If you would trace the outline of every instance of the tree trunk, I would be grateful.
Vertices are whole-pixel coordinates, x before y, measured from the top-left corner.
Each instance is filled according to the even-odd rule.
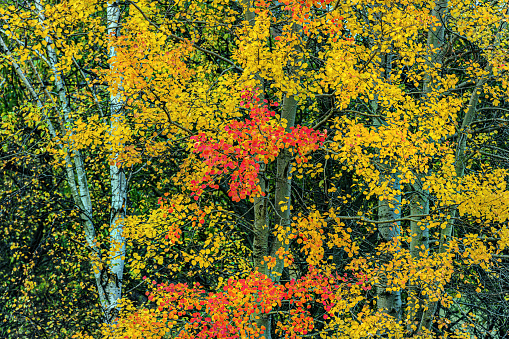
[[[487,77],[483,76],[477,83],[472,93],[468,104],[467,111],[462,121],[461,129],[458,133],[458,141],[455,160],[455,167],[456,177],[463,177],[466,166],[466,142],[467,138],[466,131],[474,119],[476,111],[476,107],[479,100],[479,95],[482,88],[487,81]],[[448,244],[452,234],[454,224],[457,214],[457,210],[454,209],[449,212],[450,217],[445,228],[441,230],[439,242],[439,253],[445,253],[448,248]],[[429,302],[427,308],[424,312],[419,328],[419,332],[425,329],[430,329],[438,304],[437,302]],[[491,66],[487,67],[488,74],[491,73]]]
[[[445,44],[445,31],[444,12],[448,5],[448,0],[438,0],[435,5],[432,11],[432,16],[436,19],[437,23],[431,26],[428,32],[427,41],[427,46],[430,53],[427,63],[429,68],[434,68],[437,63],[441,65],[444,54],[444,49],[442,48]],[[423,89],[424,93],[428,93],[432,92],[433,82],[432,74],[428,71],[425,75],[423,83]]]
[[[283,227],[290,226],[291,217],[291,189],[292,185],[291,174],[291,167],[292,155],[289,150],[285,149],[280,152],[277,158],[277,167],[275,199],[274,205],[276,210],[276,216],[277,224]],[[284,268],[284,258],[280,259],[276,252],[281,248],[286,251],[289,249],[289,243],[283,239],[280,240],[276,237],[272,246],[271,256],[276,258],[276,264],[271,273],[271,279],[275,282],[279,282]],[[297,108],[297,101],[294,96],[285,96],[283,100],[282,111],[281,117],[287,121],[286,131],[289,132],[291,127],[294,127]]]
[[[421,254],[426,252],[429,248],[429,228],[427,222],[423,221],[425,217],[418,221],[411,221],[410,224],[411,239],[410,248],[410,254],[413,261],[419,260],[422,256]],[[423,303],[419,300],[420,290],[415,284],[409,286],[408,290],[407,323],[407,330],[410,336],[418,329],[423,313]],[[424,215],[429,214],[429,197],[427,192],[423,191],[421,187],[413,187],[417,191],[413,196],[410,202],[410,215]]]
[[[111,201],[110,231],[109,233],[110,249],[108,255],[109,267],[106,286],[109,306],[107,316],[108,322],[115,322],[115,318],[120,310],[119,302],[122,296],[122,284],[126,250],[125,239],[123,235],[124,222],[126,215],[127,193],[127,183],[123,165],[118,158],[118,153],[113,149],[112,162],[110,165]],[[111,116],[110,125],[110,132],[113,136],[124,120],[124,102],[122,96],[122,83],[108,84],[116,89],[110,95],[110,112]],[[108,34],[112,37],[119,36],[120,4],[117,0],[108,1],[107,8]],[[109,59],[114,60],[116,53],[114,46],[110,46],[108,53]],[[118,149],[122,149],[122,137],[112,146]],[[115,73],[115,62],[110,63],[110,70]]]
[[[269,237],[271,228],[268,224],[268,197],[256,197],[254,203],[255,216],[254,225],[253,258],[255,267],[262,273],[267,275],[275,283],[279,283],[284,267],[284,258],[280,259],[276,252],[281,248],[286,251],[289,247],[284,238],[281,241],[276,237],[273,243],[269,245]],[[291,189],[292,185],[291,174],[291,167],[292,155],[290,150],[285,149],[281,151],[276,160],[277,172],[275,181],[275,193],[274,202],[277,224],[283,226],[289,225],[291,212]],[[287,121],[286,130],[288,133],[295,124],[295,120],[298,101],[294,95],[285,95],[283,99],[281,118]],[[251,26],[255,26],[256,15],[250,0],[242,0],[242,4],[244,8],[244,16]],[[258,328],[265,327],[264,338],[271,339],[271,317],[267,315],[260,315],[256,321]],[[269,270],[266,263],[263,263],[263,257],[269,255],[276,258],[276,266]],[[261,187],[263,192],[269,191],[265,181],[264,165],[262,164],[263,169],[260,173],[259,178]],[[294,25],[294,33],[300,30],[300,26]],[[256,77],[258,81],[262,82],[263,80],[257,73]]]
[[[444,13],[448,5],[448,0],[437,0],[432,11],[432,16],[437,21],[428,29],[427,44],[429,52],[428,67],[431,69],[436,67],[436,64],[442,64],[444,55],[445,37],[445,24]],[[415,288],[411,288],[408,293],[416,299],[410,302],[409,308],[409,312],[414,312],[412,319],[409,323],[409,330],[415,331],[413,326],[417,323],[418,334],[422,332],[423,328],[430,329],[432,317],[435,311],[436,303],[428,304],[426,309],[423,302],[417,302],[418,295],[419,291]],[[426,225],[418,225],[418,223],[411,222],[411,228],[412,238],[410,246],[410,252],[413,259],[419,259],[423,244],[426,250],[429,248],[429,231]],[[411,210],[416,211],[422,207],[423,209],[421,214],[429,213],[429,199],[425,198],[428,195],[417,186],[417,195],[413,200],[411,204]],[[423,90],[425,96],[433,91],[433,75],[428,71],[423,80]]]
[[[377,309],[393,317],[397,320],[401,320],[401,311],[402,303],[400,290],[394,291],[388,290],[388,282],[386,277],[382,277],[383,279],[377,288]],[[401,194],[396,194],[393,199],[379,199],[378,210],[378,217],[379,221],[390,220],[400,218],[401,212]],[[401,231],[400,222],[393,222],[391,223],[381,223],[378,227],[380,239],[386,242],[391,242],[401,235]],[[397,175],[397,173],[383,179],[391,182],[390,186],[392,191],[400,190],[400,180]],[[392,207],[388,204],[391,204],[395,207]],[[386,261],[391,260],[388,257]]]
[[[268,217],[268,195],[254,197],[254,215],[253,232],[254,236],[253,241],[253,263],[255,268],[261,273],[267,276],[270,274],[264,258],[269,255],[269,241],[270,229]],[[264,335],[260,338],[271,339],[271,317],[267,314],[252,314],[258,329],[264,329]],[[254,11],[252,0],[240,0],[244,10],[244,17],[251,27],[255,26],[256,15]],[[260,172],[258,176],[261,190],[265,195],[268,190],[265,175],[266,164],[260,164]],[[255,74],[255,79],[262,83],[263,79],[257,74]]]
[[[466,153],[467,131],[473,122],[477,112],[476,108],[483,87],[486,83],[490,74],[492,73],[493,67],[489,62],[485,70],[485,75],[480,78],[477,82],[469,100],[468,106],[459,131],[458,131],[456,155],[455,156],[455,173],[458,178],[463,177],[466,167],[467,156]],[[441,230],[439,242],[439,253],[446,253],[449,241],[452,235],[454,223],[457,215],[457,209],[452,209],[449,214],[449,220],[445,228]],[[419,332],[425,329],[430,330],[438,304],[437,302],[430,302],[423,314],[419,328]],[[506,23],[502,22],[498,31],[495,37],[497,47],[500,42],[500,32],[505,28]],[[442,11],[447,4],[444,0],[440,8]],[[443,12],[437,14],[441,15]]]
[[[378,221],[390,220],[400,218],[401,214],[401,189],[400,185],[399,170],[394,173],[389,175],[385,174],[381,174],[380,179],[381,183],[388,182],[387,186],[393,197],[391,200],[384,197],[379,197],[378,202]],[[383,273],[380,281],[376,289],[377,297],[377,309],[391,316],[397,320],[401,320],[402,309],[401,290],[393,291],[389,290],[387,274]],[[395,222],[391,223],[378,223],[379,239],[386,242],[392,242],[401,235],[401,229],[400,222]],[[381,66],[385,70],[381,76],[381,81],[388,81],[390,84],[390,76],[392,63],[390,54],[385,54],[382,60]],[[378,97],[370,102],[374,114],[377,114],[378,108]],[[384,122],[379,118],[374,118],[373,125],[378,129]],[[380,268],[393,258],[387,257],[381,260]],[[390,170],[381,164],[382,170],[388,171]]]

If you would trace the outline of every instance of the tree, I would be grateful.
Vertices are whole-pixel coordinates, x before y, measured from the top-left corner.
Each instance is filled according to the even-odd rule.
[[[467,337],[506,322],[473,321],[472,317],[485,318],[494,311],[482,305],[482,295],[494,290],[493,278],[504,275],[508,206],[506,182],[507,122],[506,3],[395,1],[390,2],[280,1],[208,1],[78,3],[74,1],[3,8],[2,51],[18,78],[16,88],[33,102],[19,111],[6,104],[4,110],[40,132],[36,139],[53,158],[51,170],[64,174],[66,184],[55,187],[61,197],[73,198],[82,232],[64,232],[64,237],[86,244],[105,323],[103,337],[365,337]],[[135,293],[146,282],[148,301],[125,294],[120,307],[123,285]],[[13,119],[6,118],[6,141],[17,131]],[[21,162],[15,143],[7,151],[12,164]],[[109,198],[102,189],[91,195],[91,184],[112,188]],[[5,175],[19,172],[10,164]],[[81,279],[82,271],[71,278]]]
[[[55,166],[59,169],[64,169],[70,194],[79,212],[85,240],[91,252],[90,257],[104,319],[108,323],[114,319],[121,294],[123,265],[125,247],[120,220],[125,217],[126,185],[124,173],[120,170],[115,148],[119,135],[117,131],[122,118],[122,106],[121,95],[116,93],[110,96],[109,104],[111,112],[111,128],[102,130],[110,135],[108,148],[111,152],[110,173],[112,196],[112,204],[110,222],[110,250],[105,259],[97,242],[93,205],[89,187],[82,149],[75,139],[80,128],[81,119],[74,114],[84,109],[71,100],[72,95],[80,97],[84,85],[80,83],[75,93],[70,93],[68,87],[72,84],[64,81],[68,75],[79,71],[87,84],[88,79],[76,60],[81,58],[72,47],[81,42],[72,36],[83,28],[83,24],[98,23],[97,19],[83,18],[83,14],[89,14],[95,10],[95,4],[68,7],[67,2],[52,6],[37,0],[29,8],[19,4],[2,8],[5,37],[17,43],[13,52],[2,38],[0,42],[6,61],[12,66],[28,93],[34,107],[29,107],[30,113],[23,118],[28,119],[29,126],[35,127],[31,120],[36,120],[35,129],[47,135],[46,140],[51,142],[42,145],[42,151],[62,155],[63,161]],[[119,11],[117,2],[107,2],[106,7],[107,34],[115,37],[119,18]],[[118,84],[109,81],[109,90],[118,92]],[[108,47],[108,58],[114,58],[115,52],[113,47]],[[63,27],[72,31],[69,36],[62,36]],[[73,20],[73,28],[66,24],[66,20]],[[27,36],[31,33],[34,39],[27,43]],[[34,77],[35,82],[27,76],[28,72]],[[92,94],[97,103],[97,96],[92,89]],[[22,68],[21,63],[26,63],[28,69]],[[37,67],[34,63],[33,58],[38,58]],[[44,80],[44,74],[48,74],[49,80]],[[44,99],[39,96],[39,88]],[[99,27],[99,33],[105,31]],[[51,116],[51,110],[55,115]]]

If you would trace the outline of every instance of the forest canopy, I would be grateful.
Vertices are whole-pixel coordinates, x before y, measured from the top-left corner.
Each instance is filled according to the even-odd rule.
[[[109,0],[5,0],[0,5],[0,338],[509,338],[509,128],[509,56],[508,3],[504,1],[424,0],[205,0]]]

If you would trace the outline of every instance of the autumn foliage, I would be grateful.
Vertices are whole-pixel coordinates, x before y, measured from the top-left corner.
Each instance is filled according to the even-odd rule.
[[[297,163],[307,162],[307,154],[318,149],[323,143],[326,137],[326,133],[318,132],[304,126],[291,127],[290,132],[286,132],[284,127],[273,119],[275,112],[269,110],[267,100],[261,101],[254,92],[246,91],[242,94],[241,108],[248,110],[250,119],[229,122],[224,128],[226,135],[220,135],[217,140],[209,139],[205,132],[189,138],[196,142],[193,152],[199,154],[208,170],[199,182],[191,181],[191,189],[194,193],[195,200],[198,200],[199,196],[207,186],[216,189],[220,188],[215,182],[220,180],[224,176],[228,176],[230,182],[228,194],[234,202],[255,195],[265,195],[258,187],[258,177],[261,167],[275,160],[282,149],[290,149]],[[279,103],[275,102],[270,105],[277,107]]]
[[[0,6],[0,177],[0,315],[0,338],[504,338],[509,330],[509,255],[508,124],[509,120],[508,3],[500,2],[453,0],[376,0],[194,1],[36,0],[28,2],[4,1]]]
[[[343,304],[354,302],[353,295],[358,295],[361,290],[368,291],[371,287],[365,284],[366,279],[362,277],[353,278],[323,275],[311,268],[310,272],[297,280],[292,280],[283,285],[277,285],[270,279],[256,272],[252,273],[244,279],[229,279],[221,283],[220,292],[208,293],[197,283],[192,288],[185,284],[154,284],[153,291],[148,293],[148,299],[157,304],[157,314],[141,312],[129,316],[125,321],[130,324],[138,325],[141,329],[137,335],[149,338],[169,333],[174,338],[242,338],[262,336],[267,329],[263,327],[258,328],[257,324],[253,321],[254,317],[269,313],[285,305],[286,309],[284,322],[278,322],[276,333],[289,338],[295,338],[310,333],[314,330],[315,322],[310,312],[311,308],[321,313],[323,319],[333,318],[344,312]],[[158,318],[155,324],[146,322]]]

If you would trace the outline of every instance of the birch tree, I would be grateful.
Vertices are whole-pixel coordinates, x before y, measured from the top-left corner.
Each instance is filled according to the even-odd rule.
[[[3,52],[41,112],[40,121],[48,130],[52,139],[58,146],[57,152],[65,157],[63,165],[67,174],[67,183],[71,190],[71,194],[79,211],[86,243],[89,249],[93,273],[96,281],[97,291],[105,322],[112,323],[118,313],[121,296],[122,278],[124,267],[125,241],[122,235],[122,227],[127,199],[127,184],[124,171],[114,155],[110,169],[111,187],[111,214],[109,230],[110,238],[110,250],[104,254],[98,243],[96,231],[97,227],[89,185],[80,145],[74,141],[76,134],[74,129],[77,124],[76,119],[81,119],[77,113],[83,110],[72,98],[72,94],[68,92],[69,85],[66,81],[71,61],[79,68],[72,51],[61,49],[62,43],[60,20],[68,20],[72,18],[79,21],[81,8],[68,8],[64,2],[55,8],[36,0],[31,10],[26,11],[18,7],[18,13],[10,13],[5,11],[14,10],[14,5],[3,8],[5,14],[3,19],[6,38],[16,49],[17,55],[13,54],[4,40],[1,41]],[[111,94],[109,102],[111,115],[111,125],[108,132],[113,140],[125,138],[118,126],[122,120],[123,108],[120,86],[112,81],[109,85]],[[120,8],[118,2],[108,2],[106,12],[107,30],[97,29],[104,32],[104,40],[115,37],[120,21]],[[35,31],[42,44],[34,47],[18,39],[19,27]],[[114,70],[115,47],[109,47],[108,54],[111,69]],[[49,70],[53,84],[50,85],[44,74],[45,68]],[[43,60],[44,64],[42,69],[35,66],[33,59]],[[58,127],[55,127],[51,116],[52,112],[56,115]],[[27,72],[33,74],[35,82],[27,77]],[[96,4],[90,3],[85,9],[90,10]],[[46,13],[61,15],[48,18]],[[118,144],[113,146],[112,150],[123,146]],[[38,93],[40,90],[43,94],[42,99]],[[21,17],[28,21],[20,22]],[[50,87],[54,88],[56,92],[51,92]]]
[[[55,159],[51,166],[65,174],[66,185],[58,189],[78,207],[81,233],[67,239],[87,248],[105,325],[92,335],[107,337],[157,338],[222,337],[361,337],[416,338],[446,336],[470,337],[485,325],[471,321],[464,300],[492,291],[494,272],[500,272],[507,248],[508,193],[506,185],[507,115],[506,4],[447,1],[340,2],[336,1],[182,1],[90,2],[63,1],[50,5],[39,1],[32,7],[2,7],[2,52],[32,103],[15,113],[49,135],[40,142]],[[474,311],[485,316],[489,312],[476,307]]]

